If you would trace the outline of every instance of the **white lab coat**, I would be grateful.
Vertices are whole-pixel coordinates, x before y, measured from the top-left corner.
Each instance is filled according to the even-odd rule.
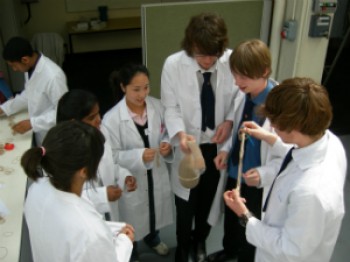
[[[227,170],[222,170],[216,193],[213,202],[210,213],[209,212],[208,223],[214,227],[220,219],[224,211],[224,207],[223,194],[225,189],[226,183],[228,177]],[[274,161],[279,163],[286,153],[291,146],[283,143],[276,143],[272,146],[269,146],[265,141],[261,141],[260,149],[260,153],[261,165],[262,165],[275,159]],[[232,136],[237,136],[236,135],[238,131],[244,107],[246,95],[243,92],[239,91],[236,98],[235,103],[236,107],[235,112],[234,122],[232,135],[226,142],[221,149],[223,151],[230,152],[232,147]],[[273,130],[268,119],[267,118],[264,122],[262,127],[268,131],[273,132]],[[264,193],[263,199],[265,199],[265,191]]]
[[[89,199],[93,203],[99,213],[103,214],[106,213],[110,213],[111,219],[113,221],[119,221],[118,206],[118,200],[112,202],[108,201],[107,187],[111,185],[118,185],[124,191],[125,179],[126,176],[131,176],[130,172],[127,170],[114,163],[112,151],[110,144],[110,140],[108,131],[101,125],[101,131],[104,135],[105,139],[104,149],[104,153],[99,164],[96,180],[84,183],[84,189],[82,193],[82,196]]]
[[[112,151],[115,163],[119,164],[122,168],[127,168],[136,179],[137,185],[137,189],[133,192],[124,191],[122,197],[119,201],[120,218],[135,227],[135,241],[140,240],[150,232],[147,171],[146,170],[152,168],[154,189],[154,194],[156,222],[156,229],[159,229],[173,222],[171,191],[168,170],[166,164],[161,156],[159,158],[159,167],[156,160],[151,163],[145,164],[142,159],[144,148],[144,143],[128,111],[125,98],[104,115],[103,124],[110,134]],[[151,148],[159,148],[160,142],[164,141],[168,141],[167,133],[164,125],[163,110],[159,100],[151,97],[146,97],[148,125],[148,136]],[[167,158],[171,162],[172,155]]]
[[[197,62],[192,58],[187,55],[185,51],[179,51],[166,59],[163,69],[161,79],[161,101],[165,108],[165,120],[169,135],[173,145],[178,146],[178,140],[176,136],[178,132],[183,131],[195,137],[197,143],[201,144],[201,127],[202,117],[200,97],[200,90],[197,76],[198,66]],[[215,94],[215,124],[216,127],[226,120],[234,120],[234,99],[238,92],[238,87],[234,84],[234,80],[229,65],[229,56],[233,50],[226,50],[222,56],[217,61],[217,78]],[[180,183],[178,176],[178,170],[179,164],[184,155],[180,149],[176,146],[174,163],[172,164],[171,179],[173,191],[179,197],[185,200],[189,198],[190,189],[184,188]],[[218,151],[220,150],[222,145],[218,145]]]
[[[41,55],[32,74],[30,79],[28,79],[28,72],[25,73],[25,83],[24,90],[14,98],[9,100],[0,106],[6,115],[11,115],[24,109],[28,109],[29,116],[33,132],[34,132],[37,145],[41,145],[42,142],[48,130],[52,127],[56,125],[56,109],[58,101],[64,93],[68,91],[65,75],[61,68],[47,57],[42,54]]]
[[[124,234],[115,235],[101,218],[100,214],[97,212],[91,202],[74,194],[58,190],[52,186],[48,178],[44,177],[33,183],[29,189],[25,205],[25,216],[28,225],[33,257],[35,262],[82,262],[111,261],[128,262],[131,255],[132,247],[132,241]]]
[[[330,261],[339,232],[344,214],[344,195],[343,195],[347,164],[345,152],[341,142],[336,136],[327,130],[325,134],[321,139],[306,147],[294,149],[292,155],[293,159],[282,173],[276,179],[265,215],[261,221],[255,218],[249,219],[246,230],[247,241],[257,247],[255,262],[278,262],[282,261],[309,262],[326,262]],[[266,180],[266,177],[275,177],[280,167],[276,167],[275,172],[260,172],[262,186],[270,185],[271,178]]]

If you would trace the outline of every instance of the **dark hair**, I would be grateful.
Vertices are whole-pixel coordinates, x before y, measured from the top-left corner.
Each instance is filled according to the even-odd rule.
[[[98,100],[96,96],[92,93],[88,91],[80,89],[72,89],[61,97],[58,103],[57,109],[57,113],[56,122],[58,123],[60,122],[74,119],[79,121],[89,115],[95,105],[98,104]]]
[[[49,177],[52,184],[58,189],[64,191],[69,192],[72,184],[72,180],[76,172],[82,168],[86,167],[88,180],[96,179],[96,174],[99,163],[104,151],[104,138],[101,132],[97,129],[89,125],[79,121],[65,121],[50,129],[45,138],[41,147],[35,147],[30,149],[25,152],[21,159],[21,164],[27,176],[36,181],[42,174],[36,170],[41,166]]]
[[[3,50],[3,57],[5,61],[16,62],[20,62],[23,57],[28,56],[30,57],[33,56],[34,51],[30,43],[27,39],[20,37],[17,36],[10,39],[5,46]]]
[[[270,119],[271,123],[276,126],[279,130],[289,132],[295,129],[305,135],[312,136],[317,136],[324,133],[324,132],[330,125],[332,118],[332,109],[327,90],[322,86],[309,78],[303,78],[298,77],[285,80],[280,84],[272,89],[268,95],[265,104],[261,109],[263,115]]]
[[[268,78],[272,71],[271,66],[271,55],[269,49],[266,44],[262,41],[258,39],[254,39],[242,42],[236,46],[230,56],[230,67],[233,72],[241,75],[246,76],[252,79],[264,78]]]
[[[214,13],[202,13],[192,17],[185,31],[185,36],[182,42],[181,46],[186,52],[188,56],[193,56],[194,50],[195,49],[203,55],[208,55],[220,57],[228,46],[228,42],[227,29],[224,19]]]
[[[146,66],[136,63],[128,63],[123,66],[120,70],[116,70],[111,73],[110,78],[110,83],[115,101],[118,102],[124,97],[124,93],[121,88],[121,85],[125,86],[129,85],[132,80],[137,73],[141,73],[145,74],[149,79],[150,75],[150,74]]]

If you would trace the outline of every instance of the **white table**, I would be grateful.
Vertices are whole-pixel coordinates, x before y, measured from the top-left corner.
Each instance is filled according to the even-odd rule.
[[[15,262],[19,261],[20,253],[23,215],[23,207],[26,190],[27,178],[20,164],[20,158],[25,151],[31,147],[32,139],[32,132],[30,131],[24,134],[17,134],[13,135],[9,124],[11,120],[15,122],[28,118],[27,112],[21,112],[14,115],[10,118],[4,116],[0,116],[0,144],[4,144],[9,142],[14,144],[14,149],[10,151],[5,150],[5,152],[0,155],[0,199],[5,205],[9,211],[9,213],[5,218],[0,225],[0,261],[4,261]]]

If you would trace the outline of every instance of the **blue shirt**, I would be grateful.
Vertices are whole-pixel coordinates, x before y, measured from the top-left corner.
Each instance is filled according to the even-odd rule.
[[[0,91],[5,97],[7,99],[11,98],[13,95],[9,87],[3,78],[0,78]]]
[[[245,152],[243,157],[243,161],[242,172],[244,173],[250,169],[261,165],[260,152],[260,147],[261,141],[250,136],[246,136],[247,140],[245,142]],[[252,120],[260,125],[262,125],[265,120],[260,117],[256,115],[256,108],[264,103],[269,92],[274,87],[276,83],[272,80],[268,80],[266,88],[253,99],[252,100],[249,94],[246,95],[246,99],[251,99],[254,105],[252,116]],[[235,143],[240,143],[237,134],[233,136],[234,141],[231,142],[233,146],[231,150],[229,155],[228,166],[228,174],[230,178],[237,179],[238,173],[238,164],[234,165],[232,161],[232,154]],[[241,181],[244,183],[244,180]]]

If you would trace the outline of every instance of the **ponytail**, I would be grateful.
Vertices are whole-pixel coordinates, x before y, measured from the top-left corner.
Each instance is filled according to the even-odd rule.
[[[37,147],[29,149],[25,152],[21,159],[21,165],[23,168],[28,177],[34,180],[35,182],[38,178],[42,177],[42,172],[38,172],[38,168],[39,169],[41,165],[41,161],[43,157],[43,153],[42,148],[38,147]]]

